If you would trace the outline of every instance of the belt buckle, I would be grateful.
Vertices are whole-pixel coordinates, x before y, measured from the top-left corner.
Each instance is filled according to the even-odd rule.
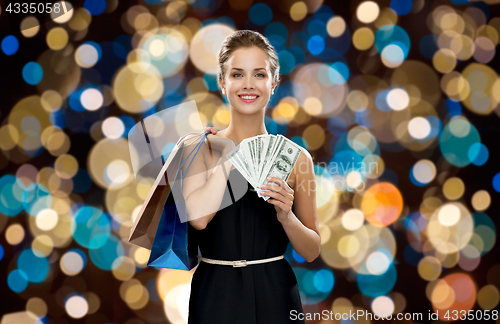
[[[238,261],[233,261],[233,267],[246,267],[247,265],[247,261],[245,260],[236,260]]]

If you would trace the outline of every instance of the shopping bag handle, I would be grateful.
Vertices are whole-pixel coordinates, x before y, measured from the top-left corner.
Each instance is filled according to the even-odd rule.
[[[210,134],[212,134],[209,132],[203,135],[203,136],[196,145],[193,149],[189,154],[187,158],[183,161],[179,168],[181,172],[181,178],[183,178],[185,174],[187,174],[188,171],[194,159],[194,157],[198,152],[201,147],[202,143],[203,143],[205,138]],[[194,150],[198,150],[197,151],[193,156],[187,168],[185,173],[182,174],[182,167],[186,161],[187,161]]]

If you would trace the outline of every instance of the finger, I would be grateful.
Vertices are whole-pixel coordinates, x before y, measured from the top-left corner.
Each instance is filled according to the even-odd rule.
[[[206,132],[210,132],[215,135],[217,132],[217,130],[213,127],[205,127],[204,130],[205,134]]]
[[[269,199],[268,202],[279,207],[284,211],[286,212],[289,208],[286,204],[278,200],[274,199]]]
[[[260,192],[261,195],[266,196],[272,197],[280,200],[284,198],[284,196],[279,193],[267,190],[264,190]]]
[[[275,183],[282,188],[285,189],[284,185],[285,186],[286,185],[283,180],[275,177],[271,177],[269,178],[271,179],[267,180]]]
[[[276,200],[280,201],[286,205],[290,205],[290,207],[293,203],[293,196],[290,195],[285,193],[285,195],[281,194],[281,193],[265,190],[263,191],[261,191],[261,195],[268,196],[273,198]]]
[[[278,194],[281,196],[285,196],[286,192],[280,187],[282,186],[270,184],[264,184],[266,185],[261,185],[260,188],[267,191],[279,193]]]
[[[281,187],[284,190],[288,192],[293,192],[293,191],[285,181],[279,178],[275,177],[270,177],[271,179],[267,181],[278,183],[276,184]]]

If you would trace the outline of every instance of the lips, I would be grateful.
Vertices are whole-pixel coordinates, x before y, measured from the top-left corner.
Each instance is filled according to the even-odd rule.
[[[259,95],[255,94],[251,93],[253,94],[240,94],[237,96],[242,97],[259,97]]]
[[[259,97],[258,95],[254,94],[241,94],[237,96],[241,99],[240,100],[246,103],[251,103],[256,101]],[[252,99],[244,99],[247,98],[249,97],[255,97]],[[246,97],[244,98],[242,97]]]

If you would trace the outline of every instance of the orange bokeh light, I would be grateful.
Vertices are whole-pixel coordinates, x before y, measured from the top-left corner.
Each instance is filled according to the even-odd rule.
[[[373,185],[365,193],[362,201],[361,208],[368,222],[375,226],[382,227],[387,226],[395,222],[402,212],[403,206],[403,199],[399,190],[392,183],[386,182],[382,182]]]
[[[476,300],[477,288],[475,284],[469,275],[461,273],[455,273],[447,276],[442,279],[441,283],[448,286],[450,293],[447,299],[452,299],[447,301],[448,307],[439,307],[440,303],[436,300],[432,300],[433,308],[434,312],[438,312],[439,319],[443,321],[453,321],[458,320],[466,314],[467,314],[468,310],[472,309]],[[432,296],[436,298],[436,295]]]

